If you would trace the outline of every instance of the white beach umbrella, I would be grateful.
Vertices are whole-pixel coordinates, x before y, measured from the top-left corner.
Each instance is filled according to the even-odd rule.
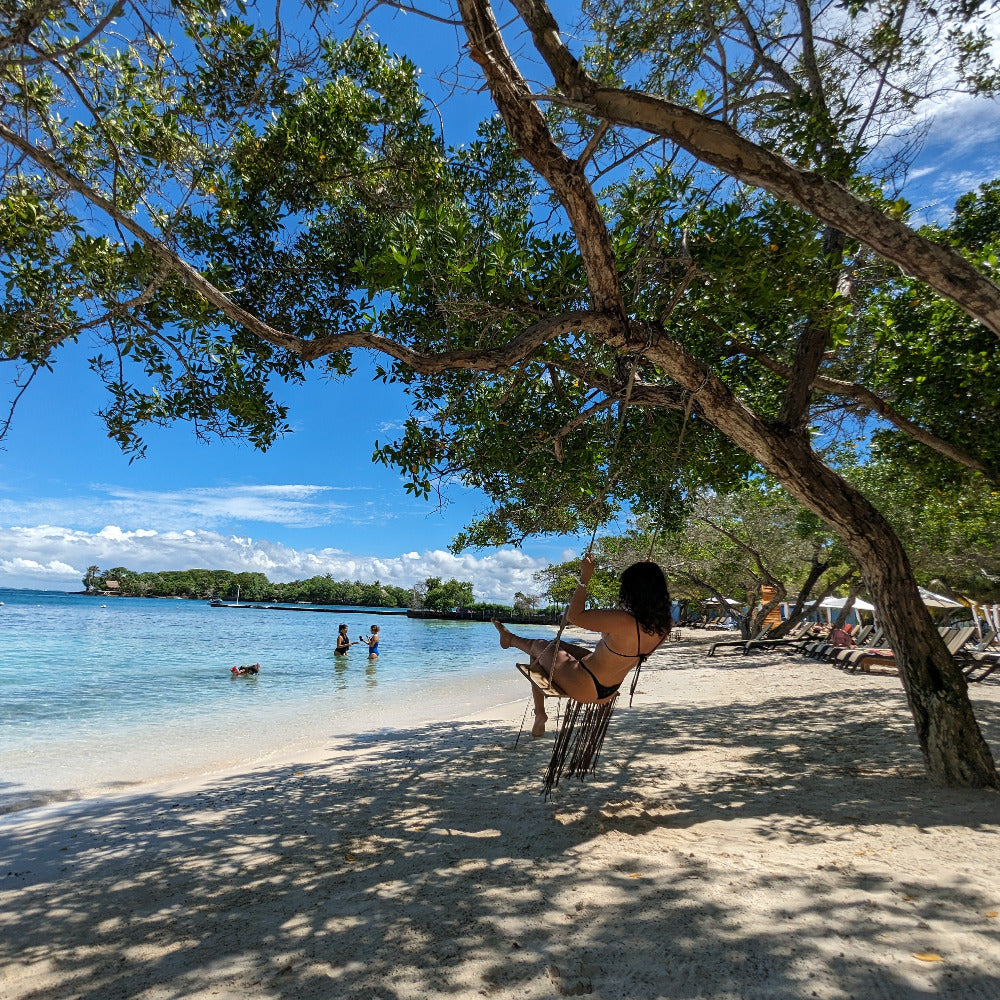
[[[842,610],[846,604],[848,599],[844,597],[836,597],[830,596],[817,603],[816,601],[808,602],[806,607],[816,610],[821,609],[826,611],[826,618],[828,622],[832,622],[832,610]],[[865,611],[874,612],[876,609],[874,605],[857,597],[852,604],[853,611]]]
[[[828,597],[821,601],[819,606],[823,608],[839,610],[843,609],[849,599],[842,597]],[[875,611],[875,605],[857,597],[852,604],[853,608],[860,611]]]
[[[848,598],[844,597],[828,597],[820,602],[819,607],[826,609],[828,622],[832,622],[832,610],[842,610],[848,602]],[[876,607],[872,604],[860,598],[855,598],[851,607],[855,613],[862,611],[874,612]],[[860,623],[861,619],[855,614],[856,619]]]
[[[966,607],[962,603],[945,596],[929,591],[922,587],[918,587],[921,598],[925,606],[933,608],[955,608]]]

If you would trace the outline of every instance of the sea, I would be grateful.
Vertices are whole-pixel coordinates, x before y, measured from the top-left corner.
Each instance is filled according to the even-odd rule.
[[[373,733],[466,715],[526,698],[524,683],[513,668],[514,653],[500,650],[495,629],[488,623],[413,619],[355,608],[271,610],[263,606],[213,607],[203,601],[115,597],[0,588],[0,813],[128,789],[132,786],[243,768],[319,747],[336,736]],[[345,658],[333,655],[338,624],[345,622],[354,640],[378,623],[382,635],[379,659],[369,661],[366,646],[355,646]],[[252,677],[232,677],[231,666],[260,663],[260,673]],[[525,635],[552,636],[552,627],[518,627]]]

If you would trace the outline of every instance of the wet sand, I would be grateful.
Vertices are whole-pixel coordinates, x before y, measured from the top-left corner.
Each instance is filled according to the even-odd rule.
[[[255,768],[0,818],[0,998],[25,998],[447,997],[548,998],[564,994],[612,998],[791,998],[946,997],[995,1000],[1000,994],[1000,794],[933,789],[926,780],[898,678],[850,675],[794,656],[705,658],[705,634],[685,633],[645,666],[634,708],[617,710],[597,775],[587,783],[564,782],[547,803],[539,792],[552,741],[516,739],[525,701],[473,717],[338,739],[315,752]],[[1000,758],[1000,683],[989,682],[970,691],[985,733]]]

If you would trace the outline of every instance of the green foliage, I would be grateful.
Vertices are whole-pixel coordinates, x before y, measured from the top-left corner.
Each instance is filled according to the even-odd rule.
[[[680,531],[665,535],[654,550],[654,557],[665,568],[675,597],[695,600],[733,598],[752,610],[745,629],[753,635],[762,628],[763,608],[758,609],[763,586],[773,587],[779,599],[808,601],[838,583],[841,588],[858,575],[842,542],[782,489],[767,481],[754,479],[732,493],[702,495],[695,500]]]
[[[876,447],[869,460],[852,472],[852,477],[879,506],[904,544],[918,579],[931,589],[939,589],[942,582],[954,592],[985,601],[1000,601],[1000,487],[977,474],[956,477],[953,472],[942,476],[939,469],[927,469],[925,456],[914,456],[913,462],[901,462],[896,448],[887,453]]]
[[[142,427],[188,420],[200,436],[242,437],[264,450],[288,430],[285,407],[275,394],[275,385],[302,380],[308,368],[300,356],[259,338],[206,302],[154,245],[125,231],[126,222],[141,227],[266,323],[308,339],[362,326],[361,305],[369,295],[363,263],[385,245],[396,219],[413,208],[414,193],[433,188],[441,170],[441,147],[427,125],[412,63],[391,56],[370,37],[300,49],[298,65],[282,65],[279,46],[268,30],[217,5],[197,3],[180,8],[123,8],[112,32],[97,33],[83,46],[57,10],[32,32],[32,58],[25,62],[0,51],[9,120],[43,150],[48,160],[19,156],[0,184],[0,280],[5,298],[0,330],[0,357],[20,364],[22,383],[34,368],[52,365],[59,344],[87,337],[92,367],[108,393],[100,414],[121,448],[142,455]],[[331,374],[348,373],[351,359],[345,353],[327,360]],[[54,181],[51,160],[77,178],[69,187]],[[111,204],[118,220],[93,209],[101,198]],[[176,41],[181,27],[194,44]]]
[[[587,589],[589,607],[615,607],[618,597],[620,571],[629,563],[621,563],[616,557],[614,549],[614,539],[606,538],[601,540],[595,549],[595,570]],[[569,604],[579,583],[580,560],[551,565],[535,574],[535,578],[546,594],[554,604],[564,607]]]
[[[9,120],[29,148],[10,148],[10,168],[0,182],[0,356],[29,372],[54,363],[60,344],[82,340],[107,396],[101,411],[110,435],[125,449],[141,455],[143,427],[185,420],[201,435],[241,436],[263,450],[289,428],[280,386],[309,377],[315,364],[337,378],[352,372],[351,351],[329,347],[337,334],[386,349],[379,376],[406,387],[413,411],[399,439],[375,444],[375,460],[402,469],[409,492],[425,497],[455,478],[484,492],[493,506],[456,538],[455,547],[518,543],[532,534],[589,532],[627,510],[644,512],[654,531],[688,529],[703,498],[753,494],[758,468],[698,413],[697,393],[684,394],[645,353],[662,336],[705,364],[761,422],[776,422],[803,341],[815,335],[824,351],[820,374],[882,394],[906,418],[997,466],[997,347],[981,327],[796,208],[713,175],[680,153],[636,152],[613,128],[601,137],[578,111],[548,113],[568,156],[585,149],[608,186],[600,192],[624,309],[633,329],[613,346],[580,317],[528,350],[473,369],[446,365],[413,367],[397,357],[507,348],[535,324],[588,310],[592,291],[581,248],[496,118],[483,123],[469,147],[447,149],[426,107],[416,66],[363,33],[294,49],[246,8],[198,1],[179,7],[123,7],[113,30],[90,32],[96,13],[81,11],[78,29],[57,8],[31,31],[30,60],[12,43],[0,65]],[[977,5],[914,3],[905,19],[887,1],[834,6],[623,0],[590,8],[595,42],[586,59],[603,83],[636,85],[718,117],[785,157],[841,182],[895,218],[906,215],[905,201],[882,190],[895,158],[879,158],[872,131],[887,131],[940,85],[926,69],[929,46],[954,72],[948,83],[987,93],[994,88]],[[961,247],[987,272],[997,268],[998,189],[991,185],[960,201],[953,225],[936,237]],[[869,413],[855,396],[825,388],[806,415],[825,446],[846,416],[856,432]],[[878,452],[925,469],[925,481],[944,484],[954,470],[914,455],[908,438],[879,425]],[[242,310],[274,329],[261,333],[207,299],[177,261],[187,262]],[[782,509],[776,517],[800,543],[817,536],[819,528]],[[733,560],[723,590],[756,585]],[[329,600],[333,582],[320,577],[300,592]],[[247,578],[248,593],[273,593],[257,578]],[[724,38],[725,66],[714,58]]]
[[[120,567],[105,572],[94,566],[87,570],[95,590],[107,590],[107,582],[114,579],[120,584],[119,593],[125,596],[164,597],[180,597],[205,600],[216,599],[235,601],[238,595],[241,602],[275,602],[368,607],[410,607],[412,591],[391,585],[333,580],[329,575],[284,583],[271,583],[263,573],[234,573],[229,571],[197,569],[139,573]]]
[[[474,604],[473,583],[453,579],[443,582],[440,578],[430,577],[424,582],[423,605],[426,609],[434,611],[447,611],[469,607]]]
[[[853,351],[840,361],[840,369],[892,400],[893,407],[903,416],[972,455],[995,471],[996,482],[1000,482],[1000,422],[995,418],[1000,401],[1000,347],[997,338],[951,303],[938,298],[917,282],[898,276],[878,289],[860,323]],[[998,273],[997,260],[1000,253],[1000,181],[993,181],[958,200],[952,222],[946,230],[926,229],[929,234],[960,247],[986,271]],[[965,473],[947,459],[914,442],[908,434],[888,426],[877,427],[872,438],[884,459],[891,457],[902,466],[920,471],[930,485],[961,481]]]
[[[586,50],[592,73],[608,85],[629,85],[723,119],[766,147],[778,149],[791,160],[843,181],[873,157],[873,123],[896,122],[910,115],[918,101],[949,86],[977,93],[995,93],[999,79],[991,57],[986,3],[921,0],[901,6],[896,0],[820,5],[762,2],[679,3],[672,0],[605,0],[583,4],[597,39]],[[804,10],[810,19],[804,27],[800,17]],[[928,60],[929,45],[934,47],[934,60]],[[895,169],[887,152],[886,167]]]

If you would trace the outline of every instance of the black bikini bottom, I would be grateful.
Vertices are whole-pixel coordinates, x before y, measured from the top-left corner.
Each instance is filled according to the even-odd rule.
[[[595,675],[581,661],[577,661],[579,666],[592,678],[597,696],[599,700],[603,700],[617,693],[621,686],[621,682],[613,686],[606,686],[599,682]]]

